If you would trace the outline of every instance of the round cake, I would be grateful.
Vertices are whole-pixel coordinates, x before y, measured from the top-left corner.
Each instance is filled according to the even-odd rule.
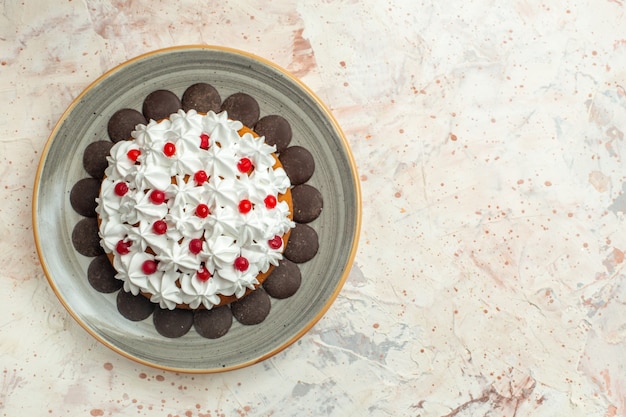
[[[187,87],[180,99],[172,91],[160,89],[147,94],[141,108],[120,108],[109,117],[106,130],[109,139],[96,140],[85,148],[82,161],[88,177],[76,181],[69,194],[69,203],[81,217],[75,224],[70,239],[79,255],[92,259],[86,272],[89,284],[98,292],[115,295],[117,311],[129,321],[143,321],[151,317],[155,330],[165,338],[182,337],[193,327],[202,338],[213,339],[225,336],[234,321],[246,326],[260,324],[269,315],[273,301],[293,296],[306,278],[301,276],[299,264],[309,262],[317,254],[318,242],[315,221],[324,206],[320,191],[308,183],[315,170],[315,160],[307,149],[291,143],[293,133],[289,121],[280,115],[262,115],[257,100],[242,92],[234,93],[222,101],[220,93],[210,84],[199,82]]]
[[[176,308],[209,309],[237,300],[258,287],[282,258],[291,230],[295,227],[289,177],[275,154],[276,148],[238,121],[229,119],[227,111],[200,113],[193,109],[186,111],[181,109],[166,118],[137,125],[128,140],[120,140],[111,147],[96,206],[100,243],[115,268],[115,277],[123,282],[124,290],[134,295],[143,294],[163,309],[172,310]]]

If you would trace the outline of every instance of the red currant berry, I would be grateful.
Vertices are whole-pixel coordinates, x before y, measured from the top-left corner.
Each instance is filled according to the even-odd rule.
[[[210,138],[208,134],[204,133],[203,132],[200,136],[200,148],[205,150],[209,148],[209,140]]]
[[[196,254],[200,253],[202,250],[203,245],[203,241],[200,239],[195,238],[197,239],[192,239],[189,243],[189,249],[191,253]]]
[[[279,249],[282,246],[283,242],[281,237],[277,235],[268,241],[268,243],[269,247],[275,250]]]
[[[198,270],[196,274],[198,279],[199,280],[203,282],[207,281],[211,276],[211,274],[206,267],[202,266],[201,269]]]
[[[176,153],[176,148],[175,144],[171,142],[167,142],[164,146],[163,151],[166,156],[171,157]]]
[[[240,172],[245,173],[249,172],[252,167],[252,162],[249,158],[243,157],[245,158],[241,158],[237,164],[237,168]]]
[[[157,265],[156,261],[152,260],[147,260],[143,262],[142,267],[142,271],[147,275],[149,275],[157,271]]]
[[[168,227],[166,222],[163,220],[158,220],[153,223],[153,227],[152,227],[154,232],[159,235],[162,235],[166,233]]]
[[[126,242],[122,240],[120,240],[116,245],[116,251],[118,254],[123,255],[127,254],[130,252],[129,247],[131,246],[132,242]]]
[[[264,200],[265,206],[269,209],[276,207],[277,201],[276,197],[272,195],[268,195]]]
[[[153,190],[150,194],[149,199],[150,199],[152,203],[157,204],[157,205],[163,203],[165,200],[165,194],[163,191],[157,190]]]
[[[198,217],[202,218],[206,218],[210,213],[209,207],[205,204],[199,204],[196,208],[195,213]]]
[[[248,200],[246,199],[242,199],[244,200],[241,200],[238,206],[240,213],[245,214],[251,211],[252,207],[252,203]]]
[[[241,256],[240,256],[235,259],[234,264],[235,269],[239,271],[243,272],[247,270],[249,266],[249,262],[245,257]]]
[[[114,190],[115,194],[121,197],[122,196],[123,196],[127,193],[129,189],[128,185],[124,182],[120,182],[115,185]]]
[[[136,162],[140,155],[141,155],[141,151],[138,149],[131,149],[127,152],[127,156],[131,161]]]
[[[200,185],[207,181],[208,177],[207,173],[203,170],[199,170],[201,171],[197,171],[194,175],[194,180],[198,186],[199,185]]]

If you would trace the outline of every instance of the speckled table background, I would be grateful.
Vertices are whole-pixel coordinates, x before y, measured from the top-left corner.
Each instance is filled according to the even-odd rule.
[[[0,3],[0,292],[0,415],[56,416],[410,416],[417,417],[626,416],[626,194],[626,142],[626,6],[622,0],[551,1],[523,0],[500,1],[297,1],[293,0],[201,2],[8,0]],[[47,137],[65,108],[91,82],[112,67],[142,53],[169,46],[200,43],[230,46],[270,59],[302,79],[329,106],[344,130],[359,169],[363,198],[363,226],[356,260],[341,294],[323,319],[295,344],[265,362],[231,372],[207,375],[174,374],[139,365],[100,345],[69,316],[50,289],[38,262],[32,233],[31,198],[36,168]]]

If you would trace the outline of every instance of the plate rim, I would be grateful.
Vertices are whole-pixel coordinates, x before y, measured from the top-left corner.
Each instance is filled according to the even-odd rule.
[[[318,96],[296,76],[270,60],[246,51],[225,46],[198,44],[188,44],[157,49],[136,56],[112,67],[86,86],[72,101],[59,117],[45,143],[37,167],[32,195],[31,212],[33,232],[38,259],[47,281],[59,301],[74,320],[89,334],[102,344],[120,355],[137,363],[166,371],[195,374],[219,373],[247,367],[263,361],[279,353],[294,343],[307,333],[327,312],[338,296],[349,274],[357,252],[362,222],[362,204],[360,184],[356,163],[345,134],[330,110]],[[39,196],[43,169],[49,152],[60,129],[66,119],[80,102],[84,96],[103,80],[136,62],[159,55],[174,52],[195,51],[200,50],[229,53],[257,61],[279,72],[303,90],[316,104],[337,133],[349,164],[356,204],[354,232],[351,247],[345,262],[343,271],[337,282],[333,291],[317,313],[303,328],[277,347],[250,360],[224,367],[203,369],[174,367],[156,363],[135,356],[103,338],[86,324],[63,297],[46,263],[40,237],[37,212],[39,204]]]

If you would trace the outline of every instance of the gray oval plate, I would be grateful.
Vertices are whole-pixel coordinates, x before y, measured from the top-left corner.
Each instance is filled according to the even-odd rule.
[[[35,180],[33,199],[33,217],[34,235],[40,260],[49,283],[63,305],[80,325],[104,345],[135,361],[158,368],[182,372],[215,372],[243,367],[268,358],[295,342],[321,318],[339,293],[355,255],[361,219],[361,201],[356,167],[344,135],[329,111],[311,91],[293,76],[270,62],[243,52],[225,48],[204,46],[185,46],[156,51],[131,60],[106,73],[81,93],[65,112],[51,134],[43,152]],[[156,89],[168,89],[181,96],[184,89],[196,82],[206,82],[215,86],[223,98],[241,90],[257,98],[263,115],[279,114],[288,119],[294,132],[292,145],[302,145],[311,151],[316,162],[316,170],[309,183],[320,190],[325,201],[322,215],[311,224],[319,233],[320,251],[313,260],[300,265],[303,281],[296,295],[284,300],[273,300],[270,315],[259,325],[245,326],[235,322],[229,332],[220,339],[212,340],[201,337],[193,329],[185,336],[175,339],[164,338],[155,331],[151,317],[142,322],[131,322],[118,313],[114,294],[103,294],[94,290],[87,281],[87,268],[91,259],[76,253],[71,242],[72,229],[81,218],[70,206],[69,193],[76,181],[88,176],[82,165],[83,150],[93,141],[107,139],[106,126],[109,118],[116,110],[127,107],[140,110],[145,96]]]

